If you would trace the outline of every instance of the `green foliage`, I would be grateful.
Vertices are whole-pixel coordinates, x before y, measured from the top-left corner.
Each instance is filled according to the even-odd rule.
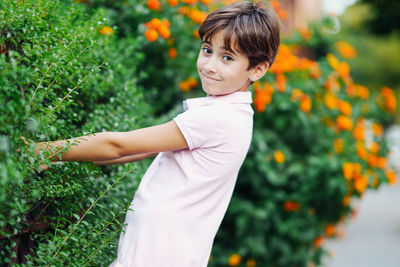
[[[85,261],[90,265],[108,264],[112,259],[122,220],[142,172],[139,164],[133,173],[128,166],[98,169],[91,164],[73,163],[58,164],[45,173],[39,173],[39,165],[50,163],[49,158],[60,151],[41,153],[38,160],[33,151],[33,142],[63,139],[103,131],[126,131],[144,126],[152,110],[143,97],[143,92],[137,84],[139,79],[146,74],[136,68],[143,58],[138,41],[131,37],[116,40],[115,35],[103,35],[98,32],[108,23],[103,11],[90,12],[80,4],[66,4],[50,1],[5,1],[0,4],[0,85],[0,135],[2,142],[0,154],[0,253],[1,265],[8,262],[19,263],[25,262],[23,249],[30,251],[26,239],[32,239],[38,246],[29,257],[29,264],[35,266],[46,263],[58,266],[65,264],[79,266]],[[93,209],[88,209],[100,193],[101,198]],[[118,181],[107,194],[103,194],[113,181]],[[78,217],[86,215],[85,219],[77,222]],[[120,182],[117,177],[128,177]]]

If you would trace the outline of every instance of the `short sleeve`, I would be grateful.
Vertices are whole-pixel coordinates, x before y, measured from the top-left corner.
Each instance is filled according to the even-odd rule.
[[[223,139],[223,124],[222,117],[219,113],[209,106],[207,107],[198,107],[190,109],[178,115],[173,119],[182,133],[187,143],[190,150],[197,148],[203,148],[216,146],[221,144]]]

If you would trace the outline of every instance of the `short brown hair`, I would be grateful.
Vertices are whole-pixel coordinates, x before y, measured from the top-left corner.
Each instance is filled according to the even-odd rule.
[[[218,9],[209,14],[199,29],[200,38],[204,41],[210,42],[213,35],[221,30],[225,30],[224,37],[224,44],[227,49],[231,49],[231,42],[233,38],[236,49],[247,56],[249,60],[249,65],[248,70],[263,62],[268,62],[271,67],[277,53],[280,42],[280,22],[275,12],[271,7],[267,6],[260,2],[255,4],[248,2],[239,2]]]

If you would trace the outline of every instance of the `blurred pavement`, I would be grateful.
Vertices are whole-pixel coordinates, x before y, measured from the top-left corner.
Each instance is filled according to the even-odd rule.
[[[358,214],[346,224],[343,238],[334,240],[327,241],[326,247],[332,254],[332,258],[326,258],[323,267],[400,267],[400,180],[398,176],[397,186],[384,185],[376,191],[367,191],[361,200],[358,207]],[[393,165],[399,166],[400,162],[400,127],[393,127],[387,136],[392,152],[391,160]]]

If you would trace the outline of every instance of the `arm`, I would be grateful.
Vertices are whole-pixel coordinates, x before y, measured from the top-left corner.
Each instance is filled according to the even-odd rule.
[[[156,156],[159,153],[142,153],[144,154],[139,154],[135,155],[127,156],[113,160],[103,161],[98,161],[94,162],[95,165],[102,166],[115,164],[119,164],[133,162],[143,160],[143,159]]]
[[[118,159],[124,157],[138,154],[151,153],[184,149],[188,147],[185,139],[174,121],[152,127],[144,128],[128,132],[105,132],[96,134],[92,136],[84,136],[77,138],[52,142],[38,143],[35,149],[37,154],[41,150],[47,150],[54,149],[63,151],[61,157],[61,161],[106,161]],[[63,148],[69,143],[75,143],[69,147],[69,152]],[[52,154],[51,160],[59,161],[59,158]]]

